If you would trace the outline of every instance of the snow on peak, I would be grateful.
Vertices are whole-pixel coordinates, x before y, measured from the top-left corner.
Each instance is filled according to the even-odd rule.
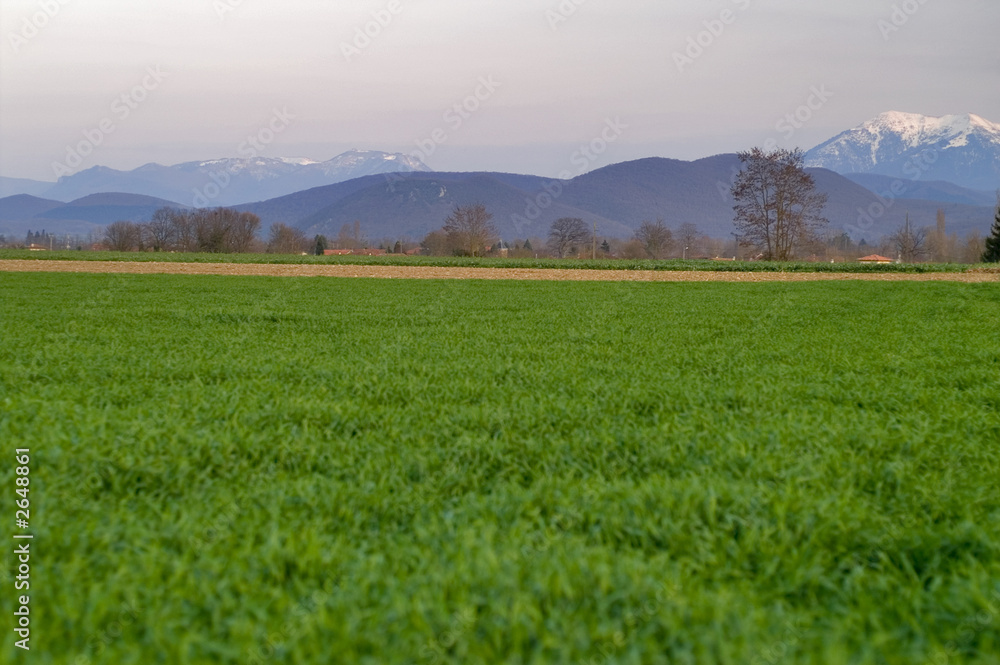
[[[1000,126],[972,113],[936,117],[891,110],[838,135],[806,153],[806,166],[826,168],[841,173],[871,173],[909,179],[936,179],[951,182],[973,189],[995,189],[1000,176]]]
[[[287,164],[302,166],[305,166],[320,163],[312,159],[300,157],[286,157],[284,158],[280,158],[280,162],[281,161]]]
[[[880,115],[862,125],[860,129],[868,132],[877,138],[875,142],[879,144],[886,134],[895,134],[908,147],[913,148],[927,144],[945,143],[948,148],[968,145],[968,136],[977,130],[993,135],[1000,139],[1000,126],[973,114],[953,115],[938,117],[892,111]]]

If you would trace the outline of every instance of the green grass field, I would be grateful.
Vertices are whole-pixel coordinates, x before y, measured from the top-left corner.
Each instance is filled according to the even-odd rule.
[[[8,540],[0,597],[5,634],[0,663],[73,664],[280,663],[859,664],[1000,663],[1000,284],[924,283],[669,284],[366,280],[0,273],[0,435]],[[14,617],[15,448],[30,447],[32,652],[14,649]]]
[[[233,254],[73,251],[37,252],[26,250],[0,250],[0,259],[144,262],[267,264],[409,265],[414,266],[568,269],[740,272],[770,272],[907,273],[952,273],[973,270],[998,271],[996,266],[956,264],[920,263],[878,265],[853,262],[843,263],[803,262],[679,260],[603,259],[589,260],[541,258],[536,259],[483,257],[443,257],[394,255],[372,256],[330,256],[326,257],[276,254]]]

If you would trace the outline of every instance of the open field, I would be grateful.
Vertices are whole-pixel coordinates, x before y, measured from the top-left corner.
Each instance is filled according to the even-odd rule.
[[[855,272],[751,271],[582,269],[569,267],[564,262],[561,268],[488,267],[379,264],[274,264],[126,261],[0,260],[0,272],[60,272],[114,274],[175,274],[198,275],[311,277],[356,277],[391,279],[469,279],[492,280],[571,281],[716,282],[783,282],[856,280],[875,281],[945,281],[975,283],[1000,282],[1000,270],[927,272],[881,271]]]
[[[111,252],[0,250],[0,261],[79,261],[145,263],[176,263],[309,265],[328,266],[347,265],[517,269],[653,271],[856,273],[931,273],[1000,272],[996,265],[974,264],[945,264],[923,263],[877,265],[854,263],[742,261],[607,259],[587,260],[541,258],[535,259],[410,256],[395,255],[373,256],[311,256],[272,254],[256,254]]]
[[[1000,662],[1000,364],[998,284],[832,282],[759,284],[335,279],[217,276],[0,272],[0,437],[9,461],[0,467],[13,531],[14,447],[31,447],[33,663],[378,663],[939,664]],[[13,548],[6,549],[0,611],[13,624]],[[0,662],[14,662],[13,633],[8,627]]]

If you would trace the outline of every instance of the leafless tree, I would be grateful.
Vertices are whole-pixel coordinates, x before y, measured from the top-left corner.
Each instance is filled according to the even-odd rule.
[[[453,249],[450,244],[448,239],[448,235],[441,230],[431,232],[422,240],[420,244],[422,251],[425,255],[436,256],[448,256],[453,253]]]
[[[619,258],[626,259],[646,259],[648,255],[644,244],[636,238],[632,238],[626,242],[622,243],[618,248],[616,253]]]
[[[147,244],[156,252],[165,251],[173,247],[177,233],[177,227],[175,220],[176,211],[165,207],[155,211],[149,222],[144,225]]]
[[[109,250],[123,252],[136,251],[139,247],[141,243],[141,227],[136,223],[129,221],[118,221],[108,225],[105,229],[103,241]]]
[[[644,221],[635,233],[635,239],[641,242],[649,258],[662,259],[674,248],[673,232],[665,225],[662,219],[655,222]]]
[[[337,249],[349,249],[353,250],[365,248],[366,241],[361,230],[361,225],[359,221],[356,221],[352,224],[344,224],[341,228],[336,241]]]
[[[252,251],[257,243],[257,233],[261,227],[261,222],[258,216],[248,212],[238,212],[232,220],[228,250],[237,253],[243,253]]]
[[[497,232],[492,222],[493,217],[481,203],[468,206],[457,207],[445,221],[443,229],[451,241],[465,253],[471,256],[482,256],[485,252],[487,247],[493,244],[497,237]]]
[[[271,225],[269,232],[269,237],[267,248],[267,253],[290,254],[300,254],[308,250],[312,243],[304,233],[300,230],[279,222]]]
[[[198,250],[196,229],[194,221],[195,214],[187,211],[174,211],[172,218],[172,222],[174,229],[174,242],[177,250],[183,252],[193,252]]]
[[[683,223],[678,230],[678,240],[682,249],[687,257],[697,254],[701,240],[701,235],[696,224],[692,223]]]
[[[198,250],[203,252],[218,253],[226,251],[228,234],[229,230],[226,220],[220,209],[216,210],[200,210],[193,214],[191,220]]]
[[[764,258],[772,260],[788,260],[794,256],[796,248],[808,242],[818,229],[829,222],[821,215],[827,200],[827,195],[816,192],[814,179],[804,169],[804,154],[800,149],[790,150],[782,149],[766,152],[759,147],[738,155],[744,166],[738,175],[731,191],[735,201],[735,223],[742,239],[758,246],[764,252]]]
[[[583,220],[578,218],[560,218],[553,222],[550,228],[547,244],[548,249],[558,258],[565,258],[573,249],[589,245],[592,241],[591,230]]]
[[[248,252],[252,250],[257,242],[256,234],[260,226],[260,219],[252,213],[240,212],[225,208],[218,208],[209,210],[200,210],[192,214],[190,220],[196,245],[199,251],[215,253],[229,252],[233,253]]]
[[[892,243],[900,259],[905,262],[911,262],[918,261],[926,255],[926,231],[922,229],[913,229],[907,214],[905,223],[890,238]]]

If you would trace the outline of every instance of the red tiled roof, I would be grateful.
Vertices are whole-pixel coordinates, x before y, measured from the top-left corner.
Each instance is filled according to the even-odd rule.
[[[892,263],[893,259],[878,255],[872,255],[858,259],[859,262],[869,262]]]

